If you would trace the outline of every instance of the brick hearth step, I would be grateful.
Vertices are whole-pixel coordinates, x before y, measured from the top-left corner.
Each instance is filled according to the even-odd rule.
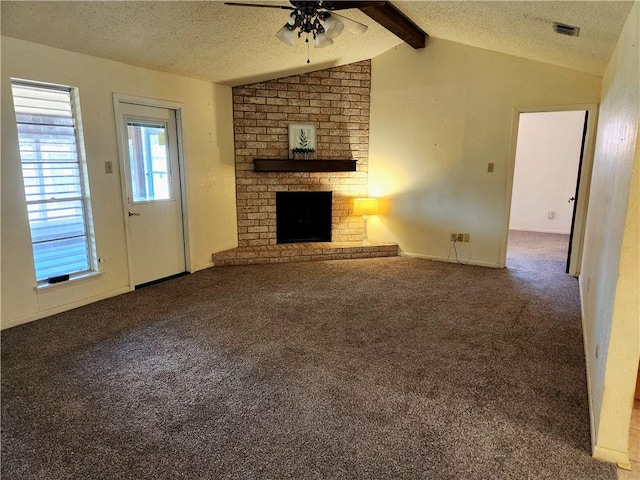
[[[294,243],[263,246],[250,246],[240,247],[215,253],[212,258],[215,266],[245,265],[254,264],[276,263],[351,259],[398,256],[398,245],[394,243],[376,242],[315,242],[313,243]]]

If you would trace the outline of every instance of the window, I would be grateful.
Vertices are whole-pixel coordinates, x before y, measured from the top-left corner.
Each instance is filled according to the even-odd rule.
[[[82,155],[81,140],[78,130],[74,96],[75,92],[73,88],[13,80],[12,89],[18,132],[21,162],[31,235],[33,253],[37,280],[42,282],[64,276],[90,271],[93,265],[91,242],[88,233],[91,220],[88,207],[88,193]]]
[[[171,199],[171,194],[168,147],[166,140],[166,124],[160,124],[142,123],[138,121],[128,121],[127,128],[133,202],[144,202]]]

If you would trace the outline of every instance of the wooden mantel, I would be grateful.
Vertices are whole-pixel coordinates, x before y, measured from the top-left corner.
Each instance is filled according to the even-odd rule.
[[[254,172],[356,172],[357,160],[322,159],[304,160],[282,159],[260,159],[258,158],[253,160],[254,164]]]

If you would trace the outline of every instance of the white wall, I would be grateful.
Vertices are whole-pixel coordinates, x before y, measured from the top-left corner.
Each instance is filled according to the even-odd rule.
[[[515,107],[599,103],[601,78],[567,69],[437,39],[430,38],[425,50],[414,50],[404,44],[372,60],[372,73],[369,182],[369,193],[389,200],[389,213],[369,219],[369,236],[371,240],[396,241],[404,252],[443,260],[448,256],[451,232],[469,233],[472,241],[461,249],[464,260],[481,265],[499,266],[503,260],[509,218],[508,212],[511,130]],[[495,163],[495,172],[487,173],[487,163]]]
[[[130,66],[115,62],[13,39],[1,37],[2,70],[1,145],[1,209],[1,265],[2,327],[12,326],[130,290],[126,252],[118,157],[112,96],[114,92],[182,103],[183,141],[191,268],[197,270],[211,266],[211,253],[237,246],[231,92],[231,88],[188,78]],[[36,293],[33,264],[10,82],[11,77],[62,84],[79,88],[96,241],[98,256],[106,260],[99,265],[103,274],[87,281],[69,282],[41,293]],[[114,174],[105,174],[104,161],[113,161]]]
[[[509,229],[564,234],[570,234],[574,203],[567,200],[575,194],[585,116],[585,111],[521,113],[519,121]],[[553,218],[549,219],[549,212],[553,212]]]
[[[640,137],[638,133],[640,121],[640,3],[635,2],[619,39],[603,80],[602,97],[594,162],[580,281],[583,307],[583,322],[591,407],[592,435],[595,457],[610,461],[627,463],[628,435],[640,349]]]

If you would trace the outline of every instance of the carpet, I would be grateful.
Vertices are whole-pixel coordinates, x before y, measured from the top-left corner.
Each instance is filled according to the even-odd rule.
[[[400,257],[215,268],[161,283],[2,332],[2,479],[615,479],[615,467],[590,458],[588,403],[577,280],[563,274],[564,261],[540,253],[515,231],[506,269],[493,269]]]

